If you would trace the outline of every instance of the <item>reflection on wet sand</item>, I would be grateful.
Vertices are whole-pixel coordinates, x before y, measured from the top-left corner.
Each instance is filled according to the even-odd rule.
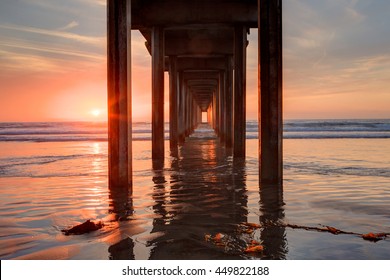
[[[115,260],[133,260],[135,259],[134,252],[134,244],[133,240],[129,237],[128,237],[109,247],[108,251],[110,254],[110,259]]]
[[[218,146],[216,139],[201,140],[197,139],[189,139],[180,149],[178,157],[172,157],[169,170],[163,170],[154,163],[154,175],[153,180],[155,184],[153,198],[155,202],[154,209],[156,216],[153,222],[153,229],[151,233],[159,236],[148,244],[153,247],[151,251],[150,259],[193,259],[238,258],[239,256],[228,256],[222,248],[215,248],[204,241],[205,233],[214,234],[221,232],[234,235],[235,225],[245,221],[247,216],[247,200],[244,174],[240,172],[236,173],[232,172],[232,166],[225,154],[223,149]]]
[[[132,215],[134,211],[133,206],[133,201],[130,193],[128,188],[123,188],[121,189],[110,189],[110,211],[113,217],[113,221],[116,223],[120,223],[122,221],[127,219]],[[135,226],[131,229],[119,225],[119,232],[117,236],[116,234],[115,240],[121,240],[115,243],[108,248],[109,258],[115,260],[135,260],[134,251],[134,242],[130,236],[134,234],[134,231],[137,231]]]
[[[260,224],[266,225],[262,231],[260,237],[263,243],[264,249],[264,259],[286,259],[288,251],[285,227],[277,226],[280,222],[282,222],[285,216],[283,206],[284,208],[283,195],[283,186],[267,185],[260,185]]]
[[[264,254],[244,254],[249,235],[239,230],[241,224],[248,222],[248,194],[246,160],[234,160],[216,138],[202,138],[190,137],[178,150],[172,152],[168,166],[164,166],[164,161],[153,161],[152,172],[153,189],[151,195],[153,202],[151,208],[153,212],[151,229],[149,233],[141,233],[140,238],[130,238],[135,235],[133,227],[137,225],[136,219],[129,219],[133,211],[133,201],[128,191],[111,190],[112,212],[119,223],[119,229],[120,233],[116,242],[109,249],[110,259],[134,259],[134,242],[140,239],[145,247],[145,251],[150,251],[148,259],[247,259],[255,258],[284,259],[287,252],[287,245],[284,228],[275,226],[267,226],[281,221],[284,217],[282,187],[268,186],[260,186],[260,224],[267,225],[253,234],[252,238],[258,239],[264,247]],[[220,232],[231,241],[227,246],[219,246],[205,240],[205,235],[214,236]]]

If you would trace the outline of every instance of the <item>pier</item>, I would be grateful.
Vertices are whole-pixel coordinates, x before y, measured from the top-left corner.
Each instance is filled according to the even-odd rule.
[[[132,137],[131,98],[131,30],[139,30],[145,38],[145,45],[152,58],[151,70],[152,74],[152,160],[164,162],[164,71],[169,73],[169,118],[170,149],[174,152],[194,130],[202,120],[202,113],[207,112],[208,122],[225,148],[231,150],[234,160],[242,160],[246,154],[245,144],[246,116],[246,61],[247,35],[250,29],[257,29],[259,41],[258,54],[258,92],[259,102],[258,109],[259,131],[259,181],[265,185],[282,185],[282,0],[200,0],[196,1],[176,0],[107,0],[108,32],[108,105],[109,127],[109,183],[111,188],[132,186],[132,162],[131,141]]]

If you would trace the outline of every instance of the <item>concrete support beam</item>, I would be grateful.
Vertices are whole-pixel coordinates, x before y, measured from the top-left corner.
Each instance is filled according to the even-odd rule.
[[[152,32],[152,47],[151,45],[152,53],[152,159],[159,159],[159,160],[164,158],[164,30],[160,27],[153,27]]]
[[[109,188],[130,188],[130,193],[132,186],[132,148],[131,141],[132,137],[131,104],[131,21],[130,17],[131,13],[131,0],[121,1],[107,0],[107,16],[108,20],[107,47],[108,62],[107,66],[108,74],[108,146],[109,161],[108,163],[109,177]]]
[[[218,78],[218,70],[209,69],[206,69],[202,70],[193,70],[183,71],[185,80],[204,79],[215,79],[217,82]]]
[[[157,25],[164,25],[168,27],[174,27],[188,25],[206,24],[213,25],[218,25],[245,24],[246,26],[256,28],[257,24],[257,14],[256,12],[257,4],[256,0],[234,1],[229,0],[223,1],[198,0],[192,1],[165,0],[163,1],[150,0],[132,0],[134,8],[133,11],[133,29],[147,28]]]
[[[217,56],[223,54],[233,54],[233,34],[231,28],[224,28],[220,27],[197,28],[183,29],[184,28],[174,29],[170,29],[166,31],[166,37],[165,49],[166,55],[189,56],[205,56],[210,57],[214,55]]]
[[[225,108],[226,100],[225,78],[225,73],[224,71],[220,71],[219,76],[219,85],[220,105],[220,136],[220,140],[223,144],[225,140],[226,128],[226,112]]]
[[[189,92],[187,84],[185,84],[185,89],[183,97],[184,97],[184,130],[184,138],[185,138],[189,135],[187,134],[188,132],[188,90]]]
[[[186,105],[186,137],[188,137],[191,133],[191,110],[192,104],[191,99],[190,92],[187,85]]]
[[[183,143],[185,139],[185,95],[186,87],[183,73],[181,71],[179,74],[179,86],[180,90],[179,95],[179,115],[178,119],[179,129],[178,135],[179,133],[179,143]]]
[[[215,92],[215,108],[214,106],[215,114],[215,130],[218,136],[220,135],[220,103],[219,86],[219,81],[218,83]]]
[[[259,24],[258,33],[259,31],[259,64],[259,112],[258,116],[259,120],[259,137],[260,179],[263,184],[269,184],[282,185],[282,175],[283,168],[282,159],[282,138],[283,134],[282,111],[282,0],[269,1],[267,0],[259,0],[258,10]]]
[[[202,124],[202,110],[200,106],[199,105],[198,103],[197,110],[198,110],[197,121],[196,126],[198,126],[201,122]]]
[[[216,99],[216,91],[213,92],[212,106],[213,122],[213,128],[216,133],[217,133],[217,117],[216,102],[217,102]]]
[[[170,127],[169,132],[170,130],[170,147],[176,149],[178,144],[178,88],[178,82],[177,61],[177,57],[173,56],[169,58],[170,62],[169,76],[170,80],[169,85],[170,93],[169,97],[170,103],[170,119],[169,123]]]
[[[233,146],[233,60],[232,56],[228,56],[227,59],[226,81],[226,97],[225,95],[226,100],[226,104],[225,108],[226,112],[226,123],[227,123],[225,135],[225,147],[230,150]]]
[[[233,154],[235,158],[245,158],[246,146],[245,140],[246,136],[246,56],[247,36],[246,32],[247,28],[242,26],[236,26],[234,33],[234,103],[234,133],[233,150]]]
[[[192,134],[195,128],[196,124],[197,111],[196,108],[196,103],[194,98],[190,99],[192,100],[192,106],[191,123],[191,134]]]
[[[186,136],[187,138],[190,134],[190,130],[191,124],[190,125],[191,109],[191,102],[189,94],[189,90],[187,90],[186,101]]]
[[[178,71],[184,71],[205,70],[224,70],[226,67],[226,61],[225,57],[180,57],[182,58],[178,58]]]
[[[207,120],[208,124],[212,127],[212,102],[211,102],[207,110]]]

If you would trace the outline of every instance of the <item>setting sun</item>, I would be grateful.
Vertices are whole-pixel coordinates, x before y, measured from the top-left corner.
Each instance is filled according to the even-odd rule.
[[[90,112],[94,117],[98,117],[101,116],[102,112],[100,109],[94,109]]]

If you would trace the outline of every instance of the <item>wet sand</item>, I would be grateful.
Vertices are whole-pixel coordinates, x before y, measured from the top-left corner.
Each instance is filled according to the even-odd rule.
[[[285,176],[283,188],[259,186],[258,171],[257,140],[247,140],[247,160],[235,161],[210,132],[201,127],[178,151],[170,152],[166,140],[166,158],[164,164],[150,161],[150,141],[133,141],[134,161],[134,190],[110,190],[107,186],[107,146],[105,142],[45,143],[1,143],[0,157],[17,162],[4,171],[7,176],[0,177],[1,195],[0,243],[2,259],[241,259],[390,259],[390,240],[386,239],[376,243],[367,241],[357,236],[348,236],[277,226],[282,223],[310,226],[329,225],[347,231],[362,232],[389,232],[390,197],[388,168],[389,158],[380,147],[385,147],[389,140],[285,140]],[[104,222],[105,226],[101,229],[87,234],[66,236],[60,231],[89,219]],[[258,241],[264,249],[261,253],[249,254],[243,252],[251,240]],[[246,222],[263,225],[251,231],[242,226]],[[219,233],[223,234],[222,242],[210,241],[207,236],[215,237]]]

